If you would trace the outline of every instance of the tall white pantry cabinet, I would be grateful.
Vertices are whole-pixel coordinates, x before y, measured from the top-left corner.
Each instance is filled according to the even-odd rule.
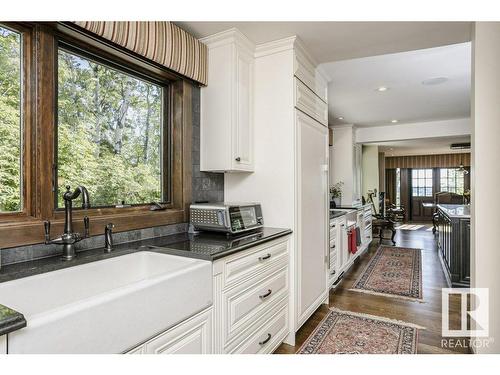
[[[259,45],[254,48],[253,71],[253,82],[247,86],[251,88],[252,108],[250,117],[252,132],[249,136],[253,144],[253,173],[225,173],[225,201],[253,201],[262,203],[265,226],[291,228],[293,232],[290,242],[290,268],[289,334],[285,342],[294,345],[296,332],[322,303],[328,303],[327,275],[329,214],[328,177],[327,81],[317,69],[317,65],[296,36]],[[202,41],[209,46],[209,74],[208,87],[202,90],[202,111],[206,111],[210,101],[206,94],[218,95],[211,87],[213,79],[221,80],[224,72],[231,74],[226,65],[220,62],[219,54],[213,54],[209,36]],[[212,142],[215,137],[225,138],[225,134],[216,134],[221,129],[216,117],[210,118],[202,114],[201,142]],[[227,30],[227,37],[233,40],[247,40],[238,30]],[[247,52],[252,42],[233,43],[237,52],[241,47]],[[220,148],[232,146],[222,142],[219,148],[221,153],[227,151]],[[224,33],[219,33],[216,40],[219,46]],[[230,85],[231,78],[226,78],[226,85]],[[238,125],[233,122],[232,131]]]

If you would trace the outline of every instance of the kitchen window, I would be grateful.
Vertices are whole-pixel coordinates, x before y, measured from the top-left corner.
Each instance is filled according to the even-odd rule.
[[[90,235],[101,235],[106,224],[113,222],[116,232],[184,222],[188,221],[191,196],[192,82],[152,61],[92,37],[76,28],[62,23],[9,22],[0,24],[0,248],[39,243],[44,240],[44,220],[50,220],[52,233],[62,233],[64,224],[61,196],[67,186],[83,185],[89,190],[91,209],[72,212],[76,231],[83,231],[83,216],[90,217]],[[162,203],[162,210],[150,211],[152,201]],[[80,207],[79,201],[73,207]]]
[[[58,51],[57,142],[57,177],[56,204],[59,208],[63,206],[62,195],[68,185],[74,188],[78,185],[86,186],[92,199],[92,207],[110,207],[119,205],[123,202],[127,205],[137,205],[168,201],[169,183],[168,147],[169,133],[165,102],[167,94],[167,87],[151,80],[140,77],[98,61],[93,57],[80,54],[61,47]]]
[[[440,191],[445,192],[450,192],[460,194],[464,194],[464,185],[465,181],[464,174],[456,170],[456,168],[442,168],[438,171],[440,171]]]
[[[412,197],[432,197],[433,193],[433,169],[412,169]]]

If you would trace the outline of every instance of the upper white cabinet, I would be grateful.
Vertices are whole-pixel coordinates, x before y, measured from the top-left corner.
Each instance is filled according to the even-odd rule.
[[[253,98],[254,64],[254,45],[241,33],[236,28],[207,37],[201,40],[208,46],[208,86],[201,89],[201,118],[200,167],[201,171],[226,172],[254,172],[254,155]]]
[[[306,50],[298,38],[295,43],[294,64],[293,63],[294,75],[308,87],[325,103],[327,102],[327,90],[328,84],[327,80],[316,66],[313,60]]]

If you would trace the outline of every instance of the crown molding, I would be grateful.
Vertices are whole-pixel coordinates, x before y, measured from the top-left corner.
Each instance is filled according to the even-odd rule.
[[[257,45],[255,51],[255,56],[256,58],[260,57],[274,54],[294,49],[297,38],[297,36],[293,36],[285,38]]]
[[[229,44],[235,43],[249,50],[254,53],[255,48],[255,44],[247,37],[236,28],[232,28],[227,30],[199,39],[201,40],[199,41],[206,44],[209,49],[218,47]]]

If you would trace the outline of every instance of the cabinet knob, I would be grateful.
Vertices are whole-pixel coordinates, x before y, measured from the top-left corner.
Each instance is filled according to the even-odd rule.
[[[240,163],[241,159],[240,157],[236,157],[235,159],[238,163],[239,161]]]

